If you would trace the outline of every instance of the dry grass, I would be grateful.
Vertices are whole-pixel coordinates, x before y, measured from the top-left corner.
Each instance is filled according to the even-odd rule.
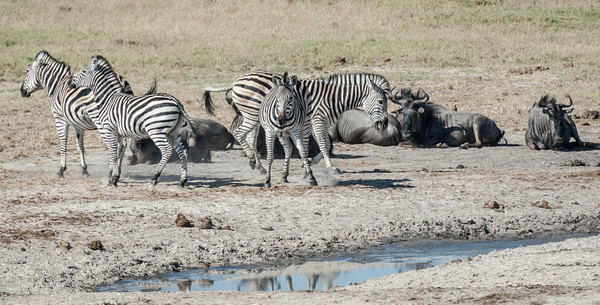
[[[0,154],[14,158],[36,152],[11,150],[15,138],[31,139],[35,146],[57,152],[55,134],[47,97],[37,92],[29,101],[19,97],[18,89],[26,68],[38,51],[44,49],[60,60],[67,62],[75,71],[88,63],[92,55],[102,54],[130,81],[135,92],[144,92],[153,78],[159,80],[159,90],[179,97],[193,116],[207,116],[197,101],[206,85],[227,85],[244,72],[256,69],[287,71],[307,78],[342,71],[368,71],[385,75],[393,85],[422,87],[430,93],[433,101],[450,107],[456,103],[460,110],[478,112],[489,116],[506,128],[523,128],[530,105],[544,93],[560,95],[569,92],[575,100],[576,113],[598,109],[600,98],[598,87],[600,71],[600,3],[581,0],[559,1],[542,0],[522,1],[513,0],[395,1],[374,0],[238,1],[124,1],[118,0],[94,1],[0,1],[0,84],[1,114],[27,125],[27,131],[19,124],[3,124]],[[231,112],[218,101],[217,120],[229,125]],[[517,75],[508,71],[539,66],[549,69]],[[93,132],[87,142],[102,144]],[[40,132],[43,138],[29,136],[31,129]],[[346,57],[345,65],[334,60],[337,56]]]

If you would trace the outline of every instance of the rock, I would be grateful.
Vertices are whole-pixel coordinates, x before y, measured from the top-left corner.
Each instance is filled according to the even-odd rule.
[[[176,226],[181,227],[192,227],[192,225],[191,223],[183,214],[179,213],[175,221]]]
[[[198,219],[197,227],[198,227],[201,229],[212,229],[214,226],[210,217],[205,217]]]
[[[99,240],[95,240],[91,242],[89,246],[91,250],[95,250],[93,251],[99,250],[104,251],[105,249],[101,241]]]

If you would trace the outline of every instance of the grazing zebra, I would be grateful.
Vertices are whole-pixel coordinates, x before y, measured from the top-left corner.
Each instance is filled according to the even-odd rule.
[[[119,83],[109,62],[99,55],[92,58],[91,63],[73,76],[71,86],[76,87],[90,87],[97,98],[86,106],[86,111],[97,126],[103,139],[109,148],[110,155],[109,172],[110,176],[109,185],[116,186],[119,178],[127,137],[141,139],[150,137],[161,152],[162,156],[151,180],[152,185],[156,185],[158,179],[174,148],[181,162],[181,170],[180,185],[183,186],[187,181],[187,153],[181,138],[182,129],[189,125],[195,134],[200,134],[189,115],[185,112],[182,104],[174,97],[164,93],[147,95],[139,97],[127,95],[121,92]]]
[[[317,163],[321,158],[325,159],[326,167],[334,172],[339,170],[333,166],[329,156],[328,126],[334,123],[342,112],[362,106],[379,130],[386,129],[387,119],[387,96],[391,94],[385,91],[376,85],[372,80],[368,79],[368,84],[346,84],[330,83],[319,80],[299,80],[303,92],[297,93],[306,99],[308,110],[307,116],[312,128],[312,132],[319,146],[321,153],[313,158],[312,164]],[[205,87],[204,98],[206,111],[210,114],[214,114],[214,105],[210,96],[210,92],[232,91],[232,102],[243,117],[241,124],[232,133],[244,150],[250,160],[249,164],[253,169],[257,168],[264,173],[265,171],[260,162],[255,145],[249,146],[246,140],[246,135],[257,128],[259,123],[258,115],[261,102],[266,94],[273,87],[272,78],[275,74],[268,72],[259,71],[247,73],[236,80],[229,86],[221,88]]]
[[[272,79],[274,86],[266,95],[260,106],[259,118],[261,126],[265,129],[265,139],[267,150],[267,173],[265,181],[265,187],[271,187],[271,170],[274,157],[273,152],[274,141],[276,135],[284,148],[285,156],[284,167],[282,174],[282,182],[288,182],[287,178],[289,174],[289,167],[292,149],[289,139],[291,137],[300,154],[305,172],[304,178],[309,180],[310,185],[317,185],[316,181],[312,173],[308,156],[308,143],[310,135],[310,127],[307,123],[307,108],[306,101],[298,96],[294,89],[297,83],[297,77],[295,76],[288,78],[287,72],[280,78],[274,75]]]
[[[59,178],[64,178],[64,171],[67,169],[66,160],[68,133],[68,127],[72,126],[76,132],[77,142],[77,148],[79,152],[83,176],[89,176],[85,159],[84,146],[84,132],[90,130],[95,130],[96,126],[87,115],[84,111],[83,106],[88,103],[94,98],[93,93],[89,88],[81,88],[73,89],[69,87],[69,80],[71,76],[70,67],[64,63],[56,60],[47,51],[41,51],[36,56],[32,64],[28,67],[26,75],[20,90],[23,97],[29,97],[33,92],[45,88],[52,101],[52,113],[55,120],[56,129],[59,137],[61,157],[59,170],[57,174]],[[121,90],[125,93],[133,95],[130,85],[121,75],[117,75]],[[155,90],[155,82],[150,91]]]

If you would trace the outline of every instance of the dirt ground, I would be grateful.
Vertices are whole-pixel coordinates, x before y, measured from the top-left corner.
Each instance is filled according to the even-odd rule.
[[[292,292],[93,293],[95,287],[125,278],[143,277],[195,267],[234,265],[281,261],[365,249],[373,245],[409,239],[491,239],[535,237],[567,232],[600,233],[600,150],[592,148],[563,151],[532,151],[525,147],[523,118],[509,117],[499,124],[506,132],[507,145],[477,149],[417,149],[405,146],[391,147],[336,144],[334,162],[343,172],[338,175],[329,174],[322,162],[313,168],[319,187],[308,187],[301,181],[300,160],[293,160],[289,184],[279,183],[278,177],[282,162],[275,161],[273,188],[262,189],[263,177],[249,168],[240,148],[213,153],[211,164],[190,164],[188,185],[178,188],[179,164],[168,164],[156,188],[149,185],[153,165],[124,166],[121,183],[117,188],[107,187],[107,150],[91,136],[86,144],[90,177],[81,177],[75,151],[69,152],[69,167],[63,180],[55,178],[59,160],[57,144],[46,146],[34,140],[16,140],[11,131],[36,126],[34,116],[49,117],[47,104],[26,112],[18,106],[4,110],[0,194],[0,303],[175,304],[209,303],[218,304],[282,303],[288,304],[445,303],[473,304],[524,303],[541,304],[600,303],[600,238],[596,235],[549,244],[500,251],[419,271],[413,271],[321,292]],[[576,119],[583,142],[600,143],[600,121],[592,119]],[[177,227],[174,221],[180,212],[191,221],[192,227]],[[201,230],[199,220],[209,216],[217,228]],[[41,136],[46,141],[57,141],[54,129],[45,129]]]

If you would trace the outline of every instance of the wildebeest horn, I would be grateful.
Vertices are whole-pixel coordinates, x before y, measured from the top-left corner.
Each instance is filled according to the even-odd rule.
[[[569,94],[566,94],[566,96],[569,100],[570,101],[569,105],[559,104],[557,105],[562,108],[567,108],[572,106],[573,104],[573,102]]]
[[[427,103],[429,100],[429,95],[421,88],[420,87],[417,93],[418,100],[424,100],[423,103]]]

